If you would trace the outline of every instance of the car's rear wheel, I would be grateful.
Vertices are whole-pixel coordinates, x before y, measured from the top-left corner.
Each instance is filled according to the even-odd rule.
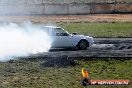
[[[86,50],[89,45],[88,41],[86,40],[82,40],[78,43],[77,48],[81,50]]]

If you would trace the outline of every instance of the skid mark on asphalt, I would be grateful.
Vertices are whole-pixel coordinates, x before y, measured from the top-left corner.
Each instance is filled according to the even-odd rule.
[[[94,48],[111,48],[115,46],[112,44],[95,44],[91,47]]]
[[[130,44],[95,44],[93,45],[89,48],[87,49],[97,49],[110,50],[132,50],[132,45]]]
[[[115,45],[115,49],[118,50],[132,50],[132,45],[128,44],[121,44],[119,45]]]

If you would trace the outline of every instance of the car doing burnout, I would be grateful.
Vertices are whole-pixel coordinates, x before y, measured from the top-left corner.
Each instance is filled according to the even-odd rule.
[[[64,30],[63,28],[55,26],[44,26],[40,28],[43,30],[51,36],[53,40],[52,46],[50,47],[55,48],[72,48],[76,47],[81,50],[84,50],[88,48],[86,47],[89,47],[94,44],[93,37],[81,35],[77,35],[77,33],[73,33],[71,34]]]

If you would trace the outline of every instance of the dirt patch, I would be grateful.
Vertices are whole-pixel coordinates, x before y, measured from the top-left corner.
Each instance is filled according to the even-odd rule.
[[[130,14],[95,14],[91,15],[57,15],[59,16],[52,15],[48,16],[50,15],[44,16],[46,15],[40,16],[0,16],[0,21],[3,22],[7,21],[8,22],[21,22],[30,21],[34,23],[51,23],[66,22],[132,22],[132,15]]]

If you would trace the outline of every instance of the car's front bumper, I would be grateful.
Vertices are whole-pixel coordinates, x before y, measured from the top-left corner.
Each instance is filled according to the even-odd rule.
[[[94,40],[93,37],[89,37],[88,41],[89,43],[89,47],[93,45],[94,44]]]

